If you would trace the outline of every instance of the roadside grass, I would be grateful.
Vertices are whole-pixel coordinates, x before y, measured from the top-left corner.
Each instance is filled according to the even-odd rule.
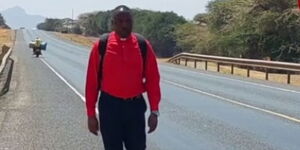
[[[15,32],[14,31],[7,29],[1,29],[0,27],[0,65],[2,62],[2,60],[5,54],[8,52],[10,46],[11,48],[13,45],[13,38],[11,38],[16,36],[14,36]]]
[[[12,37],[11,33],[12,31],[8,29],[1,29],[0,27],[0,46],[2,47],[3,45],[12,46],[12,40],[11,36]]]
[[[157,59],[159,63],[167,63],[170,58],[159,58]]]
[[[91,37],[87,37],[82,35],[72,34],[67,34],[56,32],[55,31],[55,35],[64,39],[69,40],[82,45],[89,47],[91,47],[96,40],[95,41],[96,37],[95,39]]]

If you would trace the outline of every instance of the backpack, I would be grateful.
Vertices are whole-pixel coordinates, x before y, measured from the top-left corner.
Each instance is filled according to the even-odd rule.
[[[103,62],[106,51],[108,39],[109,37],[109,33],[104,33],[106,34],[101,35],[99,40],[100,46],[98,47],[99,53],[101,57],[100,62],[100,67],[101,67],[99,71],[99,79],[102,80],[103,68]],[[145,63],[147,51],[147,44],[145,38],[139,34],[135,33],[134,33],[138,41],[139,48],[141,52],[143,63],[143,76],[145,75],[144,73]]]

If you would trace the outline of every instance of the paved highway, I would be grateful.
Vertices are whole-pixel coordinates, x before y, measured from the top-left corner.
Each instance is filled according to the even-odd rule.
[[[300,150],[300,88],[287,85],[282,85],[265,81],[255,80],[186,68],[162,63],[160,69],[162,80],[161,84],[162,90],[161,115],[159,119],[159,129],[153,134],[148,135],[148,150],[154,150],[286,150]],[[86,68],[90,49],[59,38],[52,33],[35,30],[18,30],[17,35],[17,40],[12,57],[15,61],[15,65],[10,92],[0,99],[0,149],[81,149],[86,150],[103,149],[101,142],[101,137],[95,137],[87,132],[85,109],[83,100]],[[37,36],[48,42],[48,47],[40,58],[35,58],[26,44]]]

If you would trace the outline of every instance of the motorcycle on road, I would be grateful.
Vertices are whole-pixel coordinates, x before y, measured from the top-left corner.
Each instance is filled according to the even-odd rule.
[[[46,50],[47,44],[46,42],[43,42],[39,45],[41,46],[37,46],[35,41],[33,41],[29,43],[29,48],[32,48],[33,50],[33,55],[36,55],[34,56],[39,57],[41,54],[42,56],[42,50]]]

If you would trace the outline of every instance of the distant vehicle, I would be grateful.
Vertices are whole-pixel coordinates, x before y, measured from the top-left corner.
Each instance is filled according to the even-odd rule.
[[[25,29],[25,27],[20,27],[20,29]]]

